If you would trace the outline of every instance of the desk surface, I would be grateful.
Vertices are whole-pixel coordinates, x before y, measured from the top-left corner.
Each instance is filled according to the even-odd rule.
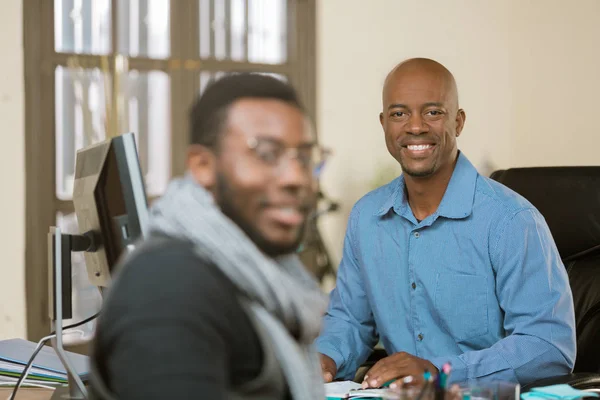
[[[52,390],[48,389],[38,388],[23,388],[18,391],[17,395],[15,400],[49,400],[52,395]],[[4,400],[8,398],[12,392],[12,388],[0,388],[0,400]]]
[[[49,389],[37,388],[21,388],[18,392],[15,400],[50,400],[53,391]],[[0,388],[0,400],[4,400],[8,399],[12,392],[13,388]]]

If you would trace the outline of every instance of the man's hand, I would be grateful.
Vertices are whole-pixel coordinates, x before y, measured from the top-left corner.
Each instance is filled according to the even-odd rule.
[[[362,384],[362,388],[377,388],[390,381],[394,380],[390,387],[402,386],[402,378],[408,377],[412,377],[411,384],[418,384],[423,382],[423,375],[426,370],[430,372],[432,376],[436,376],[438,372],[437,368],[433,364],[427,360],[416,357],[404,352],[400,352],[382,359],[375,364],[367,373]]]
[[[324,383],[332,382],[335,377],[337,373],[337,367],[333,359],[325,355],[320,353],[320,360]]]

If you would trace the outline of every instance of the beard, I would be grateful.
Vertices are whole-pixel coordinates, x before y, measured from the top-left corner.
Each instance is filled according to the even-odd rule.
[[[432,175],[436,172],[437,168],[437,160],[433,160],[429,166],[425,168],[416,169],[411,167],[404,162],[403,157],[398,157],[398,158],[402,171],[406,174],[412,177],[417,178],[423,178],[428,177]]]
[[[408,167],[401,162],[400,163],[403,172],[412,177],[417,178],[422,178],[430,176],[435,172],[435,166],[431,166],[430,168],[422,170],[418,170],[412,169]]]
[[[234,194],[228,181],[221,173],[217,173],[216,182],[216,192],[218,195],[217,203],[224,215],[234,222],[248,237],[262,252],[271,257],[275,257],[296,252],[302,240],[306,222],[300,227],[298,237],[294,242],[284,244],[272,242],[265,237],[256,226],[246,219],[240,211],[239,206],[234,203]]]

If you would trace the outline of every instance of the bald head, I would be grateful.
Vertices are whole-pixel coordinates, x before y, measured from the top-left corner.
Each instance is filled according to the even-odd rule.
[[[387,76],[384,85],[382,94],[383,98],[384,108],[386,107],[386,97],[389,93],[390,88],[399,85],[408,84],[412,81],[413,83],[423,80],[428,80],[431,84],[439,87],[446,97],[446,101],[449,107],[454,111],[458,110],[459,101],[457,87],[455,79],[451,72],[441,64],[436,61],[425,58],[413,58],[404,61],[396,66]]]
[[[383,109],[379,116],[385,135],[387,147],[390,153],[400,164],[407,175],[416,179],[429,178],[440,173],[449,179],[458,152],[456,139],[460,134],[464,125],[466,115],[464,111],[458,107],[458,97],[455,79],[443,65],[430,59],[414,58],[403,62],[395,67],[388,75],[385,82],[382,95]]]

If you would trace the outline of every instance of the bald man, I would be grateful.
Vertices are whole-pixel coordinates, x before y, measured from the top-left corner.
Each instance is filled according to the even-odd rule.
[[[400,64],[389,73],[383,89],[383,107],[380,118],[388,151],[401,165],[403,173],[390,183],[369,193],[357,202],[350,215],[336,287],[332,293],[322,332],[317,341],[325,381],[352,378],[380,339],[389,356],[378,362],[367,372],[362,387],[374,387],[409,376],[420,379],[426,369],[435,375],[447,361],[452,365],[451,381],[502,380],[525,384],[539,378],[568,373],[572,370],[576,353],[574,311],[567,274],[544,218],[527,200],[500,184],[480,175],[456,145],[464,126],[466,115],[459,105],[455,79],[444,66],[430,59],[411,59]]]

